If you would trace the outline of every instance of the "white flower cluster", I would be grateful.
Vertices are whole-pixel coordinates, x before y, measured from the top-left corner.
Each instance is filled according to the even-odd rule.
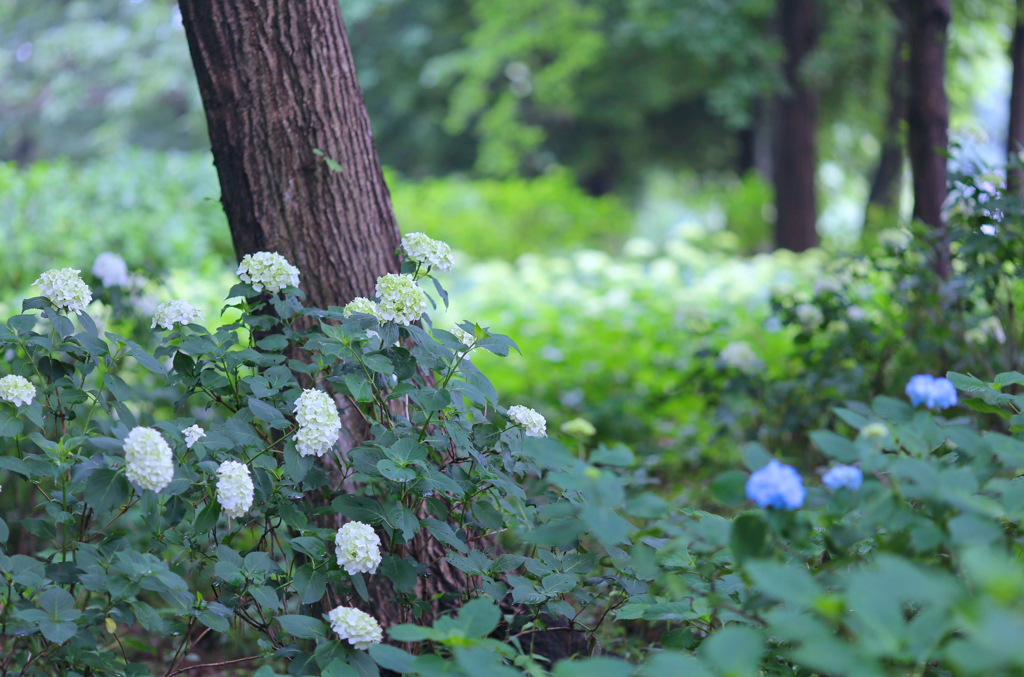
[[[35,396],[36,390],[33,384],[22,376],[10,374],[0,379],[0,400],[12,403],[16,406],[21,406],[29,404]]]
[[[191,449],[200,438],[205,437],[205,431],[198,425],[192,425],[182,430],[183,435],[188,449]]]
[[[122,445],[125,453],[127,478],[141,487],[158,493],[170,483],[173,478],[173,455],[170,447],[159,432],[152,428],[139,426],[132,429]]]
[[[451,329],[452,335],[461,341],[464,346],[468,347],[476,343],[476,337],[457,325]],[[465,354],[468,354],[476,351],[475,347]]]
[[[217,499],[225,514],[231,518],[241,518],[252,507],[254,496],[254,487],[248,467],[244,464],[231,460],[222,462],[218,468]]]
[[[408,255],[410,259],[445,271],[450,270],[454,262],[451,249],[446,243],[430,238],[425,233],[407,233],[402,239],[402,246]]]
[[[176,323],[184,325],[203,319],[198,311],[185,299],[171,300],[159,304],[154,313],[151,328],[161,327],[171,331]]]
[[[91,291],[79,275],[80,270],[69,268],[47,270],[33,284],[39,287],[43,296],[49,300],[55,307],[79,314],[88,306],[92,299]]]
[[[354,313],[360,313],[370,315],[379,320],[380,309],[377,303],[364,297],[357,297],[343,307],[343,313],[345,317],[349,317]]]
[[[1006,343],[1006,333],[998,317],[991,316],[982,320],[977,327],[967,330],[964,335],[966,342],[981,345],[987,343],[990,339],[994,340],[997,344],[1002,345]]]
[[[514,423],[522,428],[524,434],[529,437],[546,437],[546,420],[540,413],[533,409],[520,405],[515,405],[508,408],[507,413],[508,418]]]
[[[343,640],[347,640],[355,649],[366,650],[373,644],[382,642],[383,636],[382,629],[376,620],[371,616],[360,610],[349,607],[337,607],[326,614],[332,629]]]
[[[425,293],[420,289],[411,275],[403,274],[387,274],[377,279],[376,291],[379,298],[380,320],[385,321],[393,321],[402,325],[408,325],[413,321],[418,320],[427,307],[427,301]]]
[[[719,354],[719,359],[724,366],[734,368],[745,374],[754,374],[761,370],[763,364],[751,347],[746,341],[735,341],[727,344]]]
[[[258,252],[244,256],[236,272],[242,281],[251,284],[256,291],[260,292],[265,288],[272,293],[276,293],[290,286],[299,286],[299,269],[293,266],[282,256],[275,252]]]
[[[104,288],[115,287],[127,287],[132,280],[125,260],[119,255],[112,252],[103,252],[97,256],[92,267],[93,275],[99,278]]]
[[[336,404],[327,392],[314,389],[306,389],[296,400],[294,410],[299,427],[296,436],[296,448],[301,456],[317,455],[321,456],[336,443],[341,429],[341,424]]]
[[[360,573],[375,574],[382,560],[380,549],[381,541],[371,526],[364,523],[352,521],[347,523],[337,531],[335,539],[337,563],[350,575]]]

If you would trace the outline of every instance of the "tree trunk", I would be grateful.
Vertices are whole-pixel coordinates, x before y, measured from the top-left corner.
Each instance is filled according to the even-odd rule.
[[[224,207],[238,258],[259,251],[277,251],[299,268],[308,305],[323,308],[342,305],[357,296],[373,297],[377,277],[400,269],[397,254],[400,238],[389,195],[374,147],[371,130],[337,0],[179,0],[179,5],[207,117],[212,150],[219,177]],[[467,590],[467,580],[441,561],[419,585],[421,598],[429,600],[435,593]],[[370,592],[374,614],[388,625],[403,621],[389,581],[378,575]],[[355,440],[342,436],[343,447],[358,444],[368,433],[354,411],[342,407],[342,421]],[[444,553],[436,541],[420,534],[414,543],[426,561],[437,561]]]
[[[214,159],[219,175],[223,203],[238,258],[257,251],[277,251],[303,272],[302,285],[311,305],[323,308],[344,303],[357,296],[371,296],[378,276],[398,269],[399,233],[375,149],[369,123],[337,0],[261,0],[180,0],[179,5],[205,109]],[[341,166],[334,172],[315,149]]]
[[[779,0],[779,17],[782,40],[786,55],[783,71],[786,90],[776,99],[773,174],[777,206],[776,246],[798,252],[817,246],[815,181],[816,161],[815,135],[817,120],[817,99],[813,89],[804,82],[800,71],[806,57],[814,47],[818,34],[817,0]]]
[[[1012,85],[1010,101],[1010,114],[1007,145],[1008,159],[1007,187],[1010,194],[1024,197],[1024,172],[1020,170],[1021,161],[1018,155],[1024,146],[1024,0],[1016,0],[1015,28],[1011,49],[1012,73]]]
[[[942,208],[947,192],[948,103],[944,85],[947,27],[951,18],[950,0],[905,0],[908,8],[910,53],[910,72],[908,117],[910,158],[913,171],[914,195],[915,200],[913,217],[937,229],[935,270],[943,277],[948,277],[951,268],[948,241],[942,216]]]
[[[881,211],[890,217],[899,206],[904,160],[904,136],[903,129],[907,115],[907,59],[906,55],[907,39],[907,13],[903,3],[895,2],[892,6],[896,21],[887,88],[890,104],[885,127],[883,143],[878,166],[871,186],[865,218],[866,229],[873,212]]]

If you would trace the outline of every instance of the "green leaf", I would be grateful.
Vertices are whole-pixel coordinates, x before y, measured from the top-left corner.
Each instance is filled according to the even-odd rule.
[[[752,512],[739,515],[733,520],[730,535],[730,545],[738,563],[742,563],[746,560],[763,556],[767,554],[768,548],[767,538],[768,526],[757,513]]]
[[[811,432],[809,436],[822,453],[843,463],[852,463],[859,460],[859,454],[853,443],[849,439],[830,431],[819,430]]]
[[[729,470],[718,475],[710,484],[711,495],[717,501],[726,505],[740,505],[746,501],[745,488],[748,477],[746,472],[739,470]]]
[[[293,579],[293,584],[296,590],[300,594],[300,599],[303,604],[312,604],[322,599],[326,592],[326,578],[323,572],[318,570],[314,570],[312,564],[306,564],[296,569]]]
[[[399,648],[383,644],[373,644],[369,649],[369,653],[371,657],[380,667],[397,673],[404,674],[414,672],[414,666],[415,657]]]
[[[378,354],[363,355],[363,364],[369,369],[374,372],[386,375],[391,375],[394,371],[394,367],[390,360],[384,355]]]
[[[292,539],[289,543],[294,549],[307,555],[314,561],[318,561],[322,559],[326,556],[326,547],[322,539],[311,537],[297,537]]]
[[[132,601],[130,604],[135,614],[136,618],[145,629],[154,633],[162,634],[167,632],[167,625],[157,611],[144,602],[138,601]]]
[[[371,385],[367,380],[365,374],[345,374],[344,382],[353,398],[358,402],[369,402],[373,401],[373,394]]]
[[[283,615],[277,617],[277,621],[285,631],[297,638],[308,639],[326,636],[326,626],[322,621],[303,615]]]
[[[81,612],[75,608],[75,598],[63,588],[54,587],[46,590],[38,597],[37,604],[53,621],[73,621],[81,616]]]
[[[98,514],[125,504],[131,492],[131,485],[123,474],[109,468],[100,468],[88,476],[85,488],[85,500]]]
[[[642,677],[713,677],[713,674],[696,659],[690,655],[669,651],[664,651],[651,654],[650,658],[645,662],[639,673]]]
[[[801,567],[768,560],[748,562],[745,568],[757,586],[768,596],[786,603],[788,608],[811,607],[816,599],[823,591],[809,573]]]
[[[602,444],[596,450],[591,453],[588,460],[591,464],[624,467],[631,467],[635,462],[635,458],[631,450],[623,444],[617,444],[610,448]]]
[[[373,524],[380,524],[386,520],[383,506],[377,501],[370,498],[352,495],[343,495],[335,498],[331,504],[333,510],[352,520]]]
[[[732,677],[756,677],[764,647],[763,637],[759,631],[751,627],[732,625],[715,632],[701,644],[698,654],[703,661],[712,665],[722,674]]]
[[[285,447],[283,454],[284,465],[286,471],[296,485],[303,481],[314,464],[314,459],[313,455],[305,456],[300,455],[296,449],[294,443],[288,443]]]
[[[406,483],[416,478],[416,471],[411,468],[401,467],[394,462],[388,459],[381,459],[376,465],[377,469],[383,476],[392,481],[400,483]]]
[[[64,621],[56,622],[50,620],[46,620],[39,623],[39,627],[40,631],[47,640],[56,644],[62,644],[74,637],[78,630],[78,626],[73,622]]]
[[[287,423],[278,409],[254,397],[250,396],[247,400],[247,404],[250,410],[256,417],[269,424],[276,424],[271,427],[287,427]]]
[[[24,426],[21,420],[9,412],[6,407],[0,406],[0,437],[15,437],[22,432]]]
[[[1001,387],[1004,387],[1011,384],[1024,385],[1024,374],[1015,371],[1001,373],[995,377],[995,383]]]
[[[384,554],[380,568],[380,573],[390,579],[398,592],[409,592],[415,587],[417,580],[417,574],[415,566],[407,559],[399,558]]]
[[[266,586],[253,586],[249,588],[249,592],[252,596],[254,600],[264,608],[275,612],[280,606],[280,601],[273,588]]]
[[[298,530],[304,529],[308,525],[308,520],[305,514],[298,506],[298,505],[287,500],[283,500],[278,506],[281,517],[288,525]]]
[[[553,673],[553,677],[628,677],[634,671],[634,665],[620,659],[604,657],[597,657],[578,660],[563,660],[556,664]]]
[[[437,540],[452,547],[464,553],[468,552],[464,543],[460,540],[452,529],[451,526],[436,519],[427,517],[420,521],[424,524],[431,533]]]
[[[219,518],[221,508],[219,502],[215,500],[210,500],[208,504],[201,510],[197,516],[193,525],[193,532],[196,536],[209,534],[216,526]]]
[[[129,345],[128,353],[139,362],[139,364],[148,370],[159,375],[166,376],[166,371],[160,361],[155,358],[140,347],[134,344]]]
[[[494,631],[501,619],[501,614],[497,606],[490,599],[478,598],[470,601],[462,607],[458,615],[458,621],[467,637],[476,638],[482,638]],[[575,579],[572,586],[575,587]]]

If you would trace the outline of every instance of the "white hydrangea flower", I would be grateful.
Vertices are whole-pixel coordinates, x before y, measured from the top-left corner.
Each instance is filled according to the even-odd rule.
[[[525,435],[531,437],[546,437],[546,420],[540,413],[533,409],[520,405],[515,405],[508,408],[507,413],[508,418],[514,423],[521,427]]]
[[[92,272],[101,282],[104,288],[115,287],[127,287],[130,281],[130,277],[126,261],[119,255],[112,252],[103,252],[97,256],[92,267]]]
[[[254,487],[248,468],[245,464],[230,460],[222,462],[218,468],[217,499],[225,514],[231,518],[240,518],[246,514],[252,506],[254,498]]]
[[[762,362],[748,343],[744,341],[735,341],[727,344],[719,354],[719,359],[722,364],[728,367],[734,368],[745,374],[752,374],[761,370],[763,366]]]
[[[191,449],[200,438],[205,437],[205,432],[199,425],[195,424],[182,430],[187,449]]]
[[[432,239],[425,234],[417,232],[404,235],[402,239],[402,247],[411,259],[445,271],[450,270],[454,262],[451,248],[444,242]]]
[[[29,404],[36,395],[36,389],[32,383],[22,376],[10,374],[0,379],[0,400],[12,403],[16,406],[21,406]]]
[[[171,331],[176,323],[184,325],[203,319],[198,311],[185,299],[164,301],[158,305],[154,312],[151,328],[161,327]]]
[[[370,315],[379,320],[380,309],[377,303],[364,297],[357,297],[343,307],[343,313],[345,317],[349,317],[354,313],[360,313]]]
[[[355,649],[366,650],[373,644],[382,642],[383,636],[382,629],[376,620],[371,616],[360,610],[350,607],[337,607],[326,614],[332,629],[343,640],[347,640]]]
[[[377,279],[376,291],[379,298],[380,320],[385,321],[394,321],[399,324],[408,325],[413,321],[418,320],[427,307],[427,299],[425,294],[419,287],[411,275],[403,274],[387,274]]]
[[[296,399],[294,411],[299,428],[296,434],[296,450],[303,456],[313,455],[322,456],[336,443],[341,429],[341,422],[335,402],[326,392],[315,389],[307,389]]]
[[[173,478],[173,455],[170,447],[157,429],[139,426],[132,429],[125,440],[123,447],[125,454],[127,478],[141,487],[158,493],[170,483]]]
[[[282,256],[275,252],[258,252],[254,254],[246,255],[241,262],[236,273],[242,281],[251,284],[256,291],[260,292],[265,288],[272,293],[276,293],[290,286],[299,286],[299,269],[293,266]]]
[[[462,344],[468,347],[473,346],[476,340],[476,339],[473,333],[467,331],[456,325],[451,328],[450,333],[454,335]],[[457,353],[456,358],[463,358],[468,360],[470,355],[478,349],[472,347],[470,350]]]
[[[381,541],[371,526],[360,522],[353,521],[347,523],[337,531],[335,539],[337,563],[350,575],[360,573],[375,574],[382,559],[380,549]]]
[[[42,295],[50,301],[55,307],[79,314],[88,306],[92,299],[91,291],[78,274],[82,271],[72,268],[51,269],[43,273],[33,284],[39,287]]]

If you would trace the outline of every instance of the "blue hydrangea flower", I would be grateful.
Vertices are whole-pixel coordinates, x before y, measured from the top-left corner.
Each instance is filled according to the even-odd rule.
[[[943,410],[954,406],[959,402],[956,389],[950,380],[944,377],[936,378],[927,374],[919,374],[911,378],[906,387],[905,391],[913,406],[918,406],[923,403],[927,408]]]
[[[835,490],[842,488],[847,488],[853,491],[857,491],[861,486],[863,479],[863,475],[861,470],[855,466],[841,465],[837,465],[825,473],[822,478],[823,483],[830,489]]]
[[[748,498],[762,508],[771,507],[779,509],[795,510],[802,506],[805,498],[805,492],[800,475],[793,467],[781,463],[774,459],[753,473],[748,480],[746,486],[746,494]]]

